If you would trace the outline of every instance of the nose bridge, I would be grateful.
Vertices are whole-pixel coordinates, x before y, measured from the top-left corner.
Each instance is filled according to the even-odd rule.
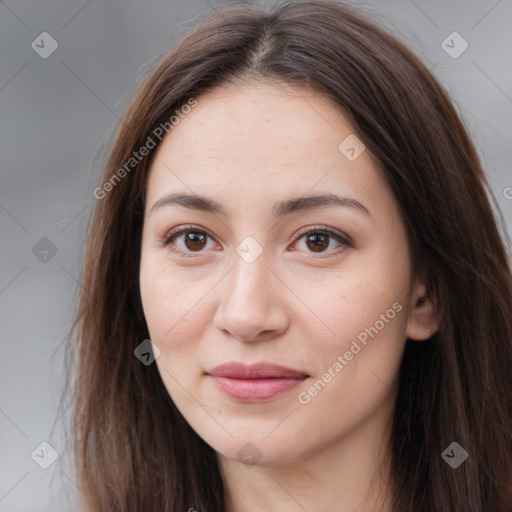
[[[276,287],[278,281],[270,270],[267,255],[264,251],[260,250],[258,255],[254,252],[256,248],[248,240],[248,246],[241,243],[233,255],[232,267],[222,289],[222,294],[215,320],[216,327],[231,334],[240,339],[249,340],[256,339],[261,332],[280,332],[286,327],[288,319],[279,299],[280,294]]]
[[[258,244],[261,249],[257,248],[252,241],[244,241],[236,248],[236,252],[233,256],[233,268],[229,279],[227,292],[228,300],[234,300],[236,304],[245,305],[248,300],[253,306],[257,306],[259,301],[263,305],[268,303],[270,297],[269,290],[269,274],[272,274],[268,267],[269,262],[267,256],[267,252],[264,252],[262,246]]]

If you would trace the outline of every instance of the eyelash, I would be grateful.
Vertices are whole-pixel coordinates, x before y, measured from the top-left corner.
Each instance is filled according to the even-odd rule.
[[[180,236],[191,233],[198,233],[203,234],[213,240],[214,239],[208,232],[203,229],[199,229],[192,225],[188,225],[176,230],[172,230],[159,237],[159,243],[164,247],[168,247],[170,251],[189,258],[200,257],[204,251],[198,251],[195,253],[192,251],[184,251],[175,249],[170,246],[171,243]],[[350,237],[341,235],[326,227],[317,227],[315,228],[310,228],[300,231],[295,238],[293,243],[295,243],[306,235],[311,234],[323,234],[333,238],[344,246],[343,248],[353,248],[354,245]],[[325,253],[317,253],[316,258],[324,258],[331,257],[333,252],[337,255],[340,251],[333,250],[328,251],[327,255],[321,255]]]

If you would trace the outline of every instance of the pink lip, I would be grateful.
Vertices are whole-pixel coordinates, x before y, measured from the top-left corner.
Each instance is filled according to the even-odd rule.
[[[229,396],[236,399],[246,401],[258,401],[267,400],[282,394],[298,385],[309,376],[306,373],[277,365],[266,363],[259,363],[252,365],[246,365],[239,363],[228,363],[217,367],[207,373],[212,379],[217,388]]]

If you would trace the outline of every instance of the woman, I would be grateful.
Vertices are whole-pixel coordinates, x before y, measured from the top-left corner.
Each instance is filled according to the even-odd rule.
[[[268,12],[248,5],[228,5],[216,11],[183,37],[146,77],[129,106],[98,187],[82,276],[84,287],[74,327],[78,353],[74,435],[79,484],[87,510],[307,511],[472,512],[512,510],[512,303],[510,262],[487,196],[491,193],[473,145],[443,89],[414,55],[392,37],[350,9],[334,2],[283,2]]]

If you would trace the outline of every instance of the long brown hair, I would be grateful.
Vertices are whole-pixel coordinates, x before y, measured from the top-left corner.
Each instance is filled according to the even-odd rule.
[[[237,80],[241,84],[265,80],[309,87],[331,98],[343,109],[361,140],[377,159],[400,207],[410,240],[415,269],[428,277],[428,291],[444,313],[439,331],[426,342],[406,340],[390,448],[392,463],[392,499],[396,512],[503,512],[512,510],[512,280],[504,230],[493,213],[489,198],[494,198],[473,145],[445,90],[424,66],[405,46],[352,8],[328,1],[296,2],[280,2],[269,9],[245,4],[227,4],[201,20],[150,70],[127,109],[102,176],[102,191],[90,220],[77,315],[70,335],[70,351],[76,350],[77,364],[74,379],[74,451],[79,485],[86,509],[106,511],[224,511],[224,489],[214,451],[188,425],[167,393],[155,364],[145,366],[134,355],[134,348],[149,337],[139,293],[139,267],[146,180],[155,149],[127,170],[126,163],[177,110],[215,85]],[[455,470],[443,460],[441,453],[455,440],[468,454],[467,460]]]

